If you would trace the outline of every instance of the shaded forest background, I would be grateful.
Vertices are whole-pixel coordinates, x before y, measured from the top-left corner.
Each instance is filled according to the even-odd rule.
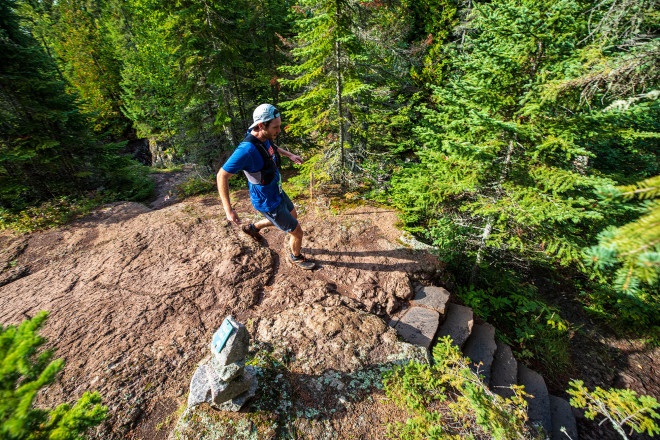
[[[269,101],[282,109],[284,131],[278,142],[306,158],[291,188],[307,188],[311,171],[320,187],[337,186],[343,193],[399,207],[405,227],[434,246],[457,278],[461,298],[485,319],[491,317],[512,344],[561,367],[566,357],[557,354],[557,341],[566,340],[571,325],[536,295],[540,278],[552,289],[568,285],[574,300],[612,325],[658,338],[660,250],[660,14],[656,0],[373,0],[215,0],[165,2],[154,0],[0,0],[0,218],[5,226],[19,224],[49,212],[65,216],[77,208],[115,200],[144,200],[150,196],[149,169],[126,153],[127,141],[143,140],[151,146],[153,166],[167,167],[184,162],[197,164],[212,177],[223,154],[239,144],[258,104]]]

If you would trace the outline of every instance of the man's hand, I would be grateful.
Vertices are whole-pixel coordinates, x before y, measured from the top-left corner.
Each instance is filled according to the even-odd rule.
[[[300,165],[301,164],[303,163],[303,159],[301,157],[294,154],[286,150],[285,150],[278,146],[279,153],[287,157],[296,164]]]
[[[241,224],[241,220],[234,209],[230,209],[226,214],[227,220],[237,225]]]

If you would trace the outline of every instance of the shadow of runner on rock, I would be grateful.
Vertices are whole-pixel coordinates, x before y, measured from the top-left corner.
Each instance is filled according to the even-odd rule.
[[[413,273],[422,269],[420,261],[422,255],[427,255],[428,252],[409,249],[362,251],[358,252],[354,251],[340,251],[312,248],[303,248],[303,253],[307,253],[312,257],[319,267],[328,266],[339,267],[343,267],[362,270],[384,272],[404,272]],[[371,262],[341,261],[341,257],[358,258],[368,258],[372,257],[391,258],[399,260],[405,259],[410,261],[410,263],[397,262],[390,264]],[[323,255],[332,256],[338,256],[338,260],[323,259],[318,257]]]

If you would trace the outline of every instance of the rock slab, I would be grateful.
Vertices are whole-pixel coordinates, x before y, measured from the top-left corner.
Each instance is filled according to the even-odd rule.
[[[517,378],[519,384],[524,386],[524,390],[534,397],[526,398],[528,405],[528,414],[530,422],[540,424],[548,433],[552,432],[552,421],[550,407],[550,401],[549,396],[545,382],[541,375],[523,365],[519,365]]]
[[[438,312],[422,307],[411,307],[408,311],[400,320],[395,327],[399,335],[407,342],[424,347],[429,349],[438,328],[440,316]]]
[[[191,380],[189,396],[188,397],[188,407],[193,407],[205,402],[209,402],[211,398],[211,391],[208,378],[206,365],[201,365],[196,370]]]
[[[249,399],[255,396],[258,386],[258,381],[255,368],[251,366],[247,366],[242,377],[242,381],[248,384],[249,388],[244,392],[233,398],[220,404],[213,405],[219,409],[225,411],[238,412]]]
[[[551,440],[566,440],[570,439],[574,440],[578,440],[578,434],[575,417],[574,417],[572,409],[568,401],[559,397],[550,395],[549,395],[552,424]],[[561,431],[562,427],[566,429],[566,434]]]
[[[218,363],[214,356],[212,357],[210,363],[210,367],[214,369],[222,381],[229,381],[237,377],[244,372],[244,362],[235,362],[228,365],[222,366]]]
[[[508,387],[517,384],[517,378],[518,368],[516,359],[514,357],[510,346],[500,341],[496,341],[497,348],[491,369],[491,378],[490,385],[494,393],[506,398],[513,397],[513,391]]]
[[[450,297],[450,293],[444,288],[436,286],[427,286],[417,292],[412,302],[414,306],[425,307],[436,311],[442,315],[445,314],[446,305]]]
[[[247,391],[252,384],[252,380],[254,375],[244,371],[242,377],[229,381],[223,381],[215,369],[206,367],[206,371],[211,392],[211,401],[217,405],[221,404],[234,398]]]
[[[494,357],[497,347],[495,340],[495,328],[489,324],[475,325],[472,330],[471,334],[464,346],[463,352],[471,361],[470,366],[473,371],[477,372],[484,377],[484,383],[489,386],[491,377],[491,369]]]
[[[471,308],[452,303],[449,303],[447,311],[447,316],[445,321],[441,327],[437,338],[448,336],[452,339],[454,345],[460,348],[464,345],[470,334],[474,323],[473,316],[473,312]]]

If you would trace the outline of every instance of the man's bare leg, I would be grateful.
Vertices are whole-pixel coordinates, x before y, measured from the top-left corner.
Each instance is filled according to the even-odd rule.
[[[302,242],[303,236],[303,231],[299,224],[298,225],[295,230],[289,233],[290,237],[290,245],[291,251],[293,256],[299,256],[301,251]]]
[[[275,226],[269,220],[265,219],[262,220],[254,224],[255,228],[259,231],[264,228]],[[297,219],[297,213],[295,207],[291,212],[292,216]]]
[[[265,219],[254,224],[255,228],[259,231],[264,228],[274,226],[269,220]]]

